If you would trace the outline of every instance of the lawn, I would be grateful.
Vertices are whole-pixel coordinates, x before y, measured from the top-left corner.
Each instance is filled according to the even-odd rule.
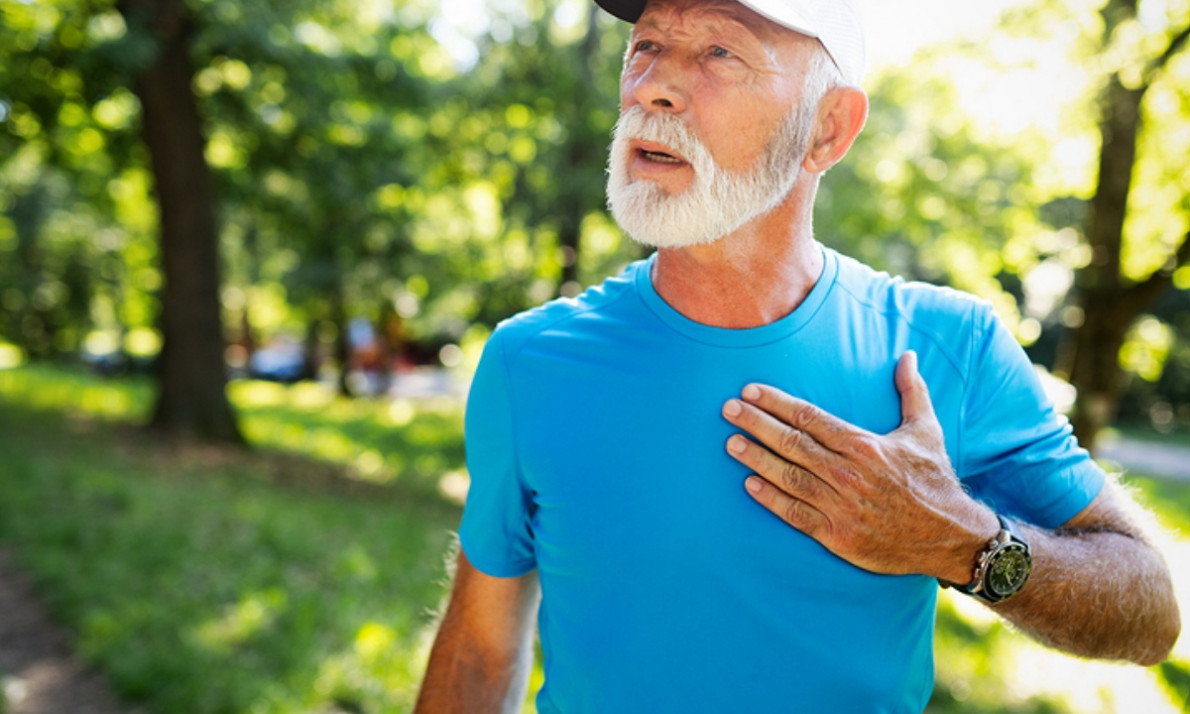
[[[326,426],[312,423],[312,405],[292,405],[272,438],[284,442],[300,428],[311,451],[325,457],[328,445],[374,440],[343,465],[278,453],[263,445],[248,455],[213,448],[161,445],[117,419],[143,410],[143,385],[96,381],[84,376],[34,369],[0,373],[0,447],[5,466],[0,482],[0,538],[16,548],[56,618],[77,633],[81,653],[106,671],[120,695],[145,702],[158,713],[408,712],[423,668],[432,611],[443,593],[445,557],[460,509],[435,489],[442,471],[418,471],[420,466],[460,465],[458,417],[427,406],[418,430],[409,422],[392,435],[380,435],[389,414],[365,414],[353,404],[324,404]],[[260,445],[282,406],[242,395],[246,431],[256,429]],[[442,452],[434,457],[413,449],[361,471],[360,454],[402,443],[405,438]]]
[[[151,386],[135,380],[111,381],[54,368],[26,366],[0,372],[0,541],[17,551],[56,617],[76,633],[82,654],[106,672],[118,692],[160,714],[344,712],[404,712],[410,709],[434,627],[431,613],[446,591],[445,565],[466,479],[462,461],[460,405],[451,401],[347,401],[310,384],[291,388],[241,381],[229,388],[253,452],[159,443],[132,426],[146,414]],[[929,712],[1178,713],[1190,699],[1190,638],[1183,637],[1175,660],[1157,669],[1084,662],[1033,645],[965,598],[942,594],[937,649],[939,687]],[[1171,557],[1183,596],[1190,595],[1190,487],[1137,477],[1131,480],[1169,528]]]

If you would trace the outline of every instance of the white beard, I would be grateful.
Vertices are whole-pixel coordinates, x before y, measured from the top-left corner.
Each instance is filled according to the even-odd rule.
[[[666,111],[649,115],[639,104],[623,113],[615,125],[609,156],[607,191],[609,208],[622,229],[637,242],[659,248],[675,248],[710,243],[733,232],[750,221],[775,209],[794,187],[805,152],[815,113],[803,111],[791,116],[774,134],[764,152],[753,167],[743,172],[728,171],[718,165],[705,147],[678,118]],[[670,195],[654,181],[629,177],[628,165],[633,153],[630,144],[633,139],[660,143],[679,154],[689,163],[695,174],[692,183],[678,195]]]

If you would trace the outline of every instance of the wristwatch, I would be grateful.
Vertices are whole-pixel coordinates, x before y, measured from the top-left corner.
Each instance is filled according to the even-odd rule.
[[[1022,589],[1031,571],[1031,558],[1029,546],[1009,520],[997,514],[1001,529],[977,558],[972,581],[969,585],[964,585],[942,581],[943,587],[950,587],[990,603],[998,603],[1011,597]]]

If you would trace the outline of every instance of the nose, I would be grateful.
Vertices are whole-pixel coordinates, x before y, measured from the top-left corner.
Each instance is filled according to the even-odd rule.
[[[623,108],[638,104],[647,111],[668,111],[678,115],[684,112],[687,105],[687,98],[682,80],[682,71],[679,60],[665,53],[653,57],[649,63],[638,72],[626,72],[621,101]]]

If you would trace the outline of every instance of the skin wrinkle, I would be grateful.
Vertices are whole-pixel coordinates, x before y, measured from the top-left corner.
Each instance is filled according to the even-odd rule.
[[[656,29],[663,29],[661,15],[657,11],[665,9],[677,10],[681,16],[696,19],[712,18],[746,31],[763,43],[765,52],[779,72],[787,72],[789,67],[783,66],[778,47],[787,40],[791,31],[771,21],[757,13],[739,14],[736,0],[705,0],[695,7],[671,0],[654,0],[648,4],[650,13],[645,14],[635,23],[634,28],[646,27]],[[833,68],[835,62],[829,61]]]
[[[723,169],[700,139],[677,117],[665,112],[650,115],[638,104],[623,112],[613,131],[613,144],[609,154],[608,206],[619,224],[636,241],[646,245],[673,248],[712,242],[771,210],[785,200],[799,178],[799,167],[804,159],[822,97],[838,80],[838,72],[821,46],[815,46],[806,75],[805,106],[792,111],[771,139],[756,163],[745,173]],[[628,143],[635,138],[662,143],[688,160],[694,171],[693,183],[677,196],[670,196],[661,186],[647,179],[631,179],[628,166],[634,154]]]
[[[709,2],[695,8],[686,8],[676,15],[661,16],[655,13],[643,16],[635,25],[626,55],[631,52],[633,44],[638,32],[642,30],[652,30],[675,33],[680,39],[688,39],[693,32],[682,33],[687,24],[682,22],[688,18],[692,20],[711,20],[721,23],[721,32],[736,33],[745,32],[762,41],[759,49],[766,57],[773,73],[782,72],[779,54],[771,43],[774,38],[774,29],[770,24],[759,20],[759,16],[739,16],[731,11],[731,6],[735,3],[717,2]],[[665,2],[661,3],[654,2],[649,9],[673,8],[677,4]],[[755,44],[746,37],[742,39],[755,49]],[[662,18],[670,19],[668,23],[662,23]]]
[[[818,119],[818,107],[825,93],[843,80],[820,42],[785,30],[753,13],[740,13],[736,3],[716,2],[694,6],[665,2],[652,4],[634,28],[624,60],[621,83],[622,115],[615,128],[609,158],[608,205],[620,226],[638,242],[662,248],[688,247],[718,241],[788,201],[797,182],[803,178],[816,186],[818,176],[800,171]],[[742,99],[770,116],[772,107],[787,106],[784,117],[761,147],[761,151],[742,169],[732,167],[738,161],[739,131],[712,132],[727,139],[708,146],[699,134],[723,126],[721,112],[700,113],[699,107]],[[659,142],[689,161],[693,176],[674,196],[671,185],[687,172],[668,176],[664,183],[629,175],[636,156],[629,143],[635,138]],[[709,49],[727,47],[730,58],[707,57]],[[757,117],[761,129],[767,122],[745,104],[740,108]]]

